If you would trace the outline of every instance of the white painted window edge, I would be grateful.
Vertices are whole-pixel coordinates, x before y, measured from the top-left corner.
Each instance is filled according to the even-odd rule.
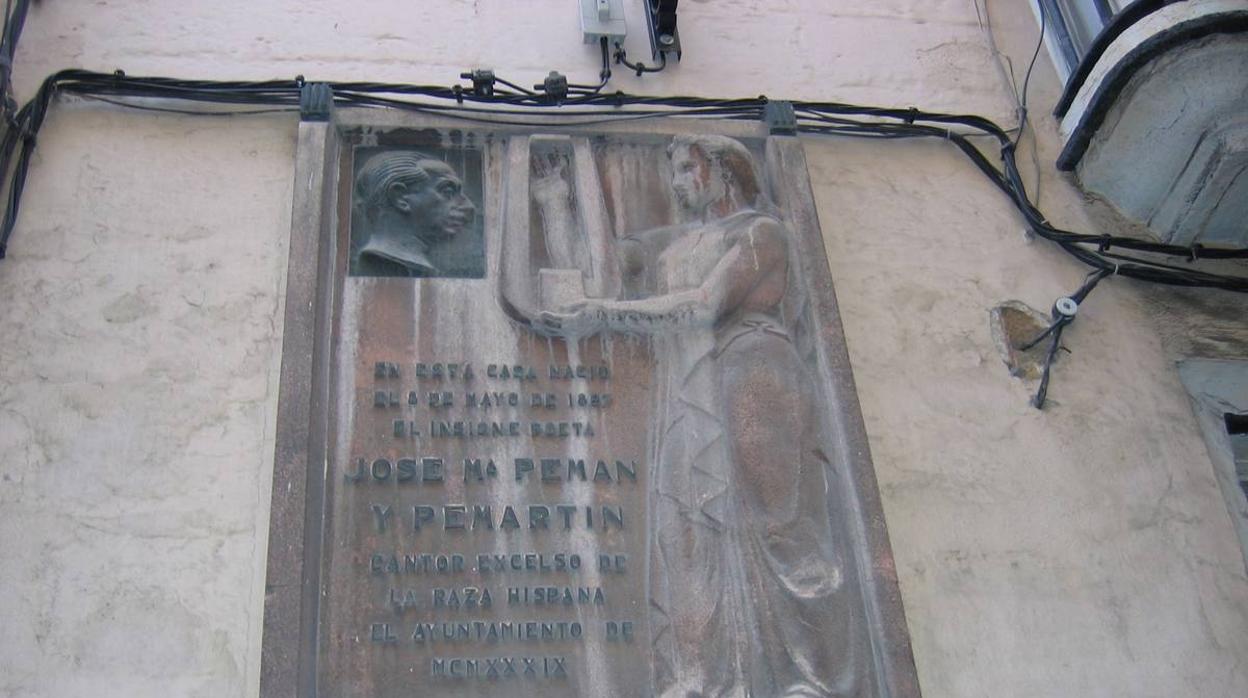
[[[1132,51],[1150,38],[1184,22],[1222,13],[1246,10],[1244,0],[1191,0],[1164,7],[1140,20],[1127,29],[1109,45],[1081,86],[1060,124],[1060,129],[1063,139],[1068,139],[1081,123],[1085,113],[1108,73]],[[1038,15],[1038,0],[1032,0],[1033,10]],[[1055,55],[1054,48],[1050,46],[1050,55]],[[1055,64],[1062,62],[1055,58]]]

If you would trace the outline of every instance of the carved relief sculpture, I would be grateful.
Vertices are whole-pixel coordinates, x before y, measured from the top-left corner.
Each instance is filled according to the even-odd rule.
[[[468,230],[474,221],[477,206],[465,195],[463,179],[451,166],[441,160],[417,151],[407,150],[387,150],[365,159],[356,176],[352,229],[351,274],[357,276],[411,277],[480,276],[480,273],[458,273],[441,268],[436,253]]]
[[[874,680],[860,588],[843,512],[830,511],[828,503],[835,479],[821,443],[818,386],[800,349],[806,298],[789,230],[764,194],[751,152],[739,141],[723,136],[681,136],[670,142],[671,191],[685,220],[676,225],[590,241],[564,264],[588,260],[571,284],[558,272],[542,271],[540,291],[531,291],[528,249],[503,249],[502,301],[514,317],[539,332],[575,341],[601,332],[644,335],[652,339],[659,374],[652,430],[649,578],[652,689],[655,696],[816,697],[874,695]],[[510,183],[510,197],[532,198],[547,229],[546,244],[569,238],[570,185],[561,166],[546,166],[532,182]],[[574,183],[580,195],[598,196],[588,146],[573,151]],[[527,170],[527,149],[513,147],[509,163]],[[580,225],[603,224],[582,211]]]

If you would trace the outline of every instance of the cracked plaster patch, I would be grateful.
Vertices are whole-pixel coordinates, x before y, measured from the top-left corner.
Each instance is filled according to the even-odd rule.
[[[1043,342],[1025,351],[1018,349],[1035,338],[1049,326],[1049,317],[1019,301],[1011,300],[994,307],[990,312],[991,333],[996,347],[1012,376],[1025,379],[1038,379],[1042,373],[1047,344]]]

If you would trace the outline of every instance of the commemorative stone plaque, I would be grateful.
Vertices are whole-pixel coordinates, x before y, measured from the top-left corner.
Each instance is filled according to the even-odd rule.
[[[279,430],[263,693],[275,696],[917,696],[905,627],[799,142],[795,138],[701,133],[588,133],[549,129],[473,130],[304,124],[300,169],[314,175],[301,203],[321,213],[295,223],[314,230],[291,256],[310,251],[321,265],[291,281],[296,311],[283,369],[282,417],[312,426]]]

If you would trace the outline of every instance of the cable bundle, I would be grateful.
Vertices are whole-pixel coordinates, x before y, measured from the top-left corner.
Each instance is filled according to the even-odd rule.
[[[1079,294],[1081,301],[1103,277],[1119,275],[1157,284],[1248,292],[1248,277],[1195,269],[1199,260],[1248,260],[1248,248],[1177,246],[1138,238],[1079,233],[1052,226],[1028,195],[1016,161],[1017,144],[1026,122],[1026,86],[1041,45],[1037,43],[1019,104],[1020,123],[1016,139],[994,122],[981,116],[825,102],[792,102],[797,131],[808,134],[887,139],[936,138],[952,143],[1015,205],[1033,232],[1094,269]],[[611,78],[610,51],[605,37],[600,42],[602,64],[598,84],[577,84],[553,70],[544,82],[530,90],[483,69],[461,74],[472,86],[361,82],[328,82],[336,107],[393,109],[441,115],[467,121],[496,125],[553,126],[590,125],[660,117],[762,120],[768,98],[724,99],[687,96],[649,96],[603,91]],[[10,78],[13,59],[30,0],[6,0],[6,18],[0,42],[0,86],[5,128],[0,144],[0,189],[7,193],[3,219],[0,223],[0,260],[4,257],[16,221],[36,137],[57,94],[75,95],[134,109],[213,116],[298,111],[305,80],[214,81],[132,76],[72,69],[49,76],[32,99],[19,109],[11,97]],[[1036,406],[1043,406],[1049,371],[1066,320],[1056,316],[1047,336],[1054,337]],[[666,63],[653,67],[630,63],[618,43],[613,59],[638,74],[661,71]],[[985,136],[997,141],[999,164],[969,139]],[[219,105],[210,109],[170,106],[168,102]]]
[[[1248,249],[1173,245],[1135,238],[1077,233],[1052,226],[1030,199],[1020,175],[1015,156],[1015,143],[1004,129],[984,117],[826,102],[793,102],[802,133],[890,139],[937,138],[953,143],[1020,211],[1031,230],[1095,269],[1155,283],[1192,287],[1207,287],[1239,292],[1248,291],[1248,278],[1185,268],[1146,255],[1176,258],[1192,263],[1202,259],[1248,259]],[[486,91],[443,86],[364,82],[330,82],[336,106],[382,108],[441,114],[483,123],[523,125],[581,125],[660,117],[760,120],[768,98],[721,99],[681,96],[663,97],[601,92],[601,86],[569,86],[569,95],[557,102],[542,91],[517,91],[510,82],[496,79],[504,87]],[[0,146],[0,170],[8,187],[8,199],[0,235],[0,256],[13,228],[35,139],[56,93],[71,94],[140,109],[214,115],[297,110],[304,79],[260,81],[201,81],[65,70],[48,77],[34,98],[12,116]],[[195,110],[121,101],[134,98],[262,107],[243,111]],[[969,137],[986,135],[998,141],[1000,165],[995,164]]]

